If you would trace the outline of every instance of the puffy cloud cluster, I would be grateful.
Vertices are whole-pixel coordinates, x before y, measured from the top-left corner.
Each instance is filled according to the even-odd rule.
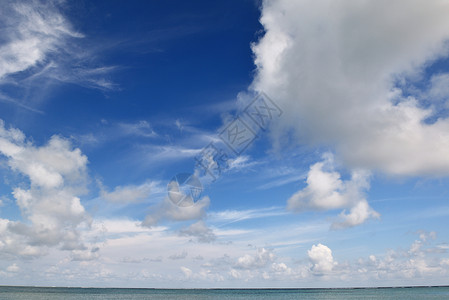
[[[331,285],[346,286],[432,284],[443,284],[449,273],[448,245],[438,240],[435,233],[422,231],[418,232],[419,238],[411,242],[409,247],[363,254],[360,258],[354,255],[348,256],[348,249],[342,252],[318,242],[307,242],[298,247],[274,246],[269,248],[248,246],[248,241],[255,246],[254,234],[249,233],[242,239],[234,239],[229,243],[231,231],[226,233],[217,231],[217,243],[192,243],[189,236],[180,235],[166,227],[158,227],[148,228],[140,226],[138,220],[118,219],[94,220],[89,235],[93,236],[102,234],[104,244],[101,248],[101,257],[96,246],[88,251],[72,251],[69,257],[55,248],[48,250],[53,254],[34,261],[14,261],[0,261],[0,278],[7,280],[9,278],[22,278],[26,275],[34,277],[34,281],[43,285],[49,282],[61,284],[70,280],[74,284],[81,285],[88,279],[93,285],[108,286],[128,283],[133,286],[146,286],[149,280],[163,287],[168,287],[175,280],[185,287],[209,286],[214,287],[221,286],[250,287],[269,286],[298,287],[298,285],[312,287],[325,287]],[[270,238],[264,238],[264,242],[270,242]]]
[[[333,269],[337,262],[335,262],[330,248],[322,244],[313,245],[311,249],[307,251],[310,262],[312,263],[311,271],[315,274],[323,275],[322,274],[330,273]]]
[[[297,212],[313,210],[349,209],[349,212],[343,211],[340,215],[340,219],[332,224],[333,229],[344,228],[354,226],[361,224],[370,218],[378,218],[379,214],[371,209],[364,195],[364,191],[369,188],[369,172],[361,170],[353,171],[349,180],[342,180],[340,174],[334,170],[333,156],[330,154],[326,154],[323,161],[315,164],[311,166],[306,179],[307,186],[303,189],[298,191],[288,199],[288,209]]]
[[[238,258],[236,263],[235,266],[236,268],[245,269],[254,269],[261,268],[267,266],[267,264],[273,262],[275,256],[273,252],[271,250],[263,248],[260,248],[255,255],[246,254],[243,256]]]
[[[14,128],[6,129],[0,120],[0,156],[6,163],[8,169],[27,180],[28,184],[26,182],[10,183],[14,185],[12,194],[25,221],[16,221],[5,219],[0,219],[0,248],[3,256],[37,256],[45,253],[47,247],[59,245],[62,250],[85,250],[86,246],[81,242],[79,228],[90,224],[90,218],[81,203],[79,197],[86,192],[87,171],[86,166],[88,161],[86,156],[82,154],[80,150],[72,147],[69,141],[54,135],[45,146],[35,146],[27,140],[22,132]]]
[[[371,278],[371,280],[394,280],[403,279],[408,280],[416,278],[435,278],[444,277],[449,271],[447,263],[447,258],[448,248],[446,244],[433,245],[431,241],[436,238],[435,232],[419,231],[419,239],[413,242],[408,249],[388,250],[385,254],[377,256],[371,254],[368,259],[360,259],[354,263],[351,267],[352,272],[356,272],[361,276],[365,278]],[[434,255],[438,252],[439,256]]]
[[[448,250],[446,244],[433,245],[427,239],[435,233],[420,233],[420,239],[412,243],[409,249],[388,250],[384,253],[374,254],[361,258],[354,258],[347,261],[336,261],[333,251],[326,245],[319,243],[311,246],[305,253],[308,259],[303,261],[292,261],[288,258],[274,255],[273,250],[261,248],[237,257],[230,257],[226,255],[218,259],[210,259],[200,266],[189,265],[188,267],[183,266],[182,271],[186,278],[203,281],[211,281],[216,283],[225,280],[239,281],[245,284],[265,282],[263,286],[267,286],[268,281],[271,287],[278,281],[288,286],[297,286],[299,280],[309,286],[317,287],[328,286],[329,282],[337,283],[341,286],[364,286],[368,284],[391,285],[415,284],[421,282],[424,275],[430,280],[437,280],[449,272],[449,265],[447,257]],[[197,251],[202,251],[200,246]],[[211,257],[205,253],[205,257]]]

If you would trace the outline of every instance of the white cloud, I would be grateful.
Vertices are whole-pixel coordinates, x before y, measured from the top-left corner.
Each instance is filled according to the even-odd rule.
[[[201,152],[201,149],[192,148],[188,148],[180,146],[177,146],[165,145],[163,146],[159,146],[149,147],[152,148],[148,150],[153,151],[152,155],[153,154],[154,154],[153,159],[158,160],[172,160],[177,159],[192,158],[196,155]]]
[[[417,233],[419,234],[419,238],[424,242],[427,242],[429,240],[435,240],[437,236],[437,235],[435,231],[427,232],[429,231],[420,230]]]
[[[381,280],[385,281],[392,280],[399,280],[403,279],[407,283],[414,279],[419,279],[422,283],[423,278],[439,278],[449,273],[449,269],[445,264],[445,258],[436,259],[428,253],[436,253],[432,245],[420,234],[420,239],[413,242],[408,250],[388,250],[385,254],[376,256],[370,255],[368,260],[361,259],[351,265],[347,266],[345,272],[354,272],[356,271],[366,279],[371,280]]]
[[[206,196],[195,202],[190,206],[177,206],[167,197],[160,203],[151,208],[151,214],[148,214],[142,224],[150,227],[155,225],[159,222],[165,219],[170,220],[178,221],[197,220],[203,218],[206,210],[210,203],[210,198]]]
[[[253,255],[249,254],[245,254],[244,256],[238,258],[234,266],[235,268],[242,269],[256,269],[264,267],[268,264],[274,260],[275,256],[271,249],[260,248],[258,250],[257,248],[257,253]]]
[[[72,251],[71,256],[71,257],[73,261],[88,261],[97,260],[99,257],[99,252],[98,254],[99,248],[92,248],[94,249],[86,250],[76,250]]]
[[[113,191],[110,192],[106,191],[104,187],[100,184],[101,192],[100,194],[102,198],[110,202],[115,203],[136,203],[141,202],[147,199],[152,191],[158,184],[154,182],[145,182],[144,184],[138,185],[116,186]]]
[[[2,8],[3,12],[2,17],[3,22],[11,26],[13,23],[15,30],[5,34],[9,41],[0,48],[0,79],[4,78],[5,76],[25,70],[36,65],[44,60],[49,52],[53,51],[62,45],[64,39],[68,37],[73,37],[80,38],[82,35],[73,31],[69,23],[56,11],[56,7],[50,2],[46,5],[37,1],[28,3],[24,2],[20,3],[16,3],[10,6],[11,2],[3,2]]]
[[[320,275],[326,274],[332,271],[337,262],[335,262],[330,248],[321,244],[313,245],[311,249],[307,251],[310,262],[312,263],[311,271],[315,274]]]
[[[289,267],[284,263],[273,263],[271,267],[274,272],[278,274],[284,274],[289,275],[293,273],[292,269]]]
[[[13,221],[1,218],[0,234],[2,242],[0,246],[4,255],[35,256],[46,254],[46,247],[59,246],[65,250],[79,250],[87,248],[80,239],[79,228],[89,226],[90,218],[80,201],[80,196],[86,192],[87,169],[87,157],[78,149],[74,149],[68,140],[58,136],[53,136],[46,145],[38,147],[27,141],[23,133],[15,128],[6,129],[0,119],[0,154],[6,158],[7,163],[11,170],[24,176],[30,183],[23,182],[14,187],[12,194],[25,221]]]
[[[77,32],[61,12],[64,5],[61,1],[23,1],[19,2],[3,1],[0,4],[0,25],[2,29],[0,36],[2,43],[0,47],[0,85],[9,85],[10,89],[20,85],[20,89],[13,90],[14,95],[22,95],[24,90],[34,89],[38,86],[42,88],[49,85],[34,85],[31,83],[41,80],[48,80],[73,83],[88,87],[104,90],[116,89],[115,85],[104,77],[112,71],[114,67],[102,67],[92,66],[95,55],[87,47],[83,47],[78,44],[85,36]],[[10,95],[0,94],[0,101],[14,103],[20,107],[36,112],[40,112],[39,110],[16,99]],[[19,100],[25,97],[19,96]]]
[[[250,157],[246,155],[241,155],[234,158],[232,158],[227,161],[228,165],[228,167],[227,171],[234,171],[232,170],[240,171],[244,169],[248,169],[257,164],[257,162],[253,161],[252,162]]]
[[[265,208],[242,210],[226,210],[215,212],[208,212],[208,219],[214,222],[226,222],[227,224],[241,221],[250,219],[261,218],[265,218],[285,215],[286,213],[284,209],[280,207],[269,207]]]
[[[185,276],[186,278],[190,278],[192,275],[192,270],[186,267],[181,266],[180,268],[182,272]]]
[[[214,241],[216,239],[216,235],[214,234],[213,230],[206,226],[206,225],[203,220],[201,220],[192,224],[186,228],[181,229],[179,233],[183,236],[190,236],[195,237],[197,238],[199,242],[206,242],[206,243]]]
[[[11,272],[15,273],[19,271],[20,269],[15,262],[14,264],[13,264],[9,266],[8,266],[6,270],[9,272]]]
[[[449,37],[449,3],[440,0],[424,1],[415,0],[393,1],[309,1],[275,0],[263,2],[261,22],[266,30],[264,37],[253,46],[257,68],[257,75],[252,85],[253,89],[266,92],[283,109],[284,114],[272,131],[276,146],[285,139],[290,127],[294,129],[294,136],[299,144],[331,146],[348,167],[382,171],[389,174],[406,175],[449,175],[449,120],[443,117],[432,124],[424,122],[434,111],[420,107],[421,99],[404,96],[403,86],[413,85],[417,81],[407,80],[419,78],[424,67],[438,58],[447,56],[448,50],[446,41]],[[438,86],[438,80],[434,79],[434,85]],[[439,89],[438,96],[445,92]]]
[[[346,208],[350,209],[349,213],[341,212],[340,217],[341,221],[336,221],[333,225],[334,229],[349,227],[361,224],[370,218],[378,218],[380,215],[370,208],[365,197],[364,193],[369,187],[369,172],[358,170],[352,172],[350,180],[342,180],[340,174],[334,170],[333,156],[330,154],[326,154],[323,161],[315,164],[311,166],[306,180],[307,186],[297,192],[288,199],[288,209],[296,212],[300,212],[310,210],[328,210]]]
[[[123,135],[132,135],[144,137],[149,138],[157,137],[158,135],[147,121],[143,120],[140,121],[135,123],[120,123],[119,126],[120,130],[121,130]]]
[[[447,102],[449,99],[449,74],[447,73],[443,73],[441,74],[437,74],[432,76],[430,80],[430,88],[428,92],[428,96],[429,100],[433,102],[442,101]],[[447,103],[446,106],[447,108]]]
[[[342,221],[337,221],[332,224],[332,229],[339,229],[356,226],[362,224],[367,220],[371,218],[379,218],[380,214],[373,210],[369,205],[366,200],[364,202],[363,200],[356,203],[350,210],[348,214],[344,210],[339,216]]]
[[[231,243],[224,237],[218,237],[216,243],[192,243],[189,238],[165,227],[148,228],[140,226],[138,220],[114,219],[95,220],[83,239],[98,239],[102,245],[100,250],[96,248],[66,252],[54,248],[48,249],[50,254],[37,260],[27,261],[27,267],[18,261],[19,270],[15,273],[7,272],[7,268],[14,262],[0,264],[0,275],[1,279],[13,278],[19,283],[25,275],[31,277],[33,283],[44,285],[51,283],[58,285],[70,282],[74,285],[81,285],[88,279],[91,285],[101,286],[128,285],[146,287],[149,279],[157,286],[170,287],[174,280],[184,287],[224,287],[228,286],[243,287],[276,287],[278,283],[285,287],[297,287],[298,282],[310,287],[322,287],[331,285],[348,286],[421,284],[425,282],[443,282],[449,273],[449,264],[447,260],[447,252],[431,252],[433,240],[427,239],[428,243],[422,242],[418,251],[412,252],[413,244],[405,249],[390,250],[360,257],[350,257],[345,262],[337,258],[341,255],[347,255],[347,251],[333,250],[321,243],[316,243],[308,250],[303,246],[311,242],[302,243],[293,247],[291,251],[285,252],[285,245],[272,246],[273,236],[288,230],[284,228],[272,229],[273,235],[261,238],[251,233],[241,240],[235,240]],[[248,247],[248,243],[255,245],[270,244],[270,248],[253,246]],[[298,231],[291,234],[298,235]]]
[[[113,235],[131,235],[148,233],[153,232],[161,232],[167,229],[166,227],[155,227],[151,228],[141,226],[141,222],[137,220],[121,219],[95,219],[92,223],[92,235],[98,235],[102,233]]]

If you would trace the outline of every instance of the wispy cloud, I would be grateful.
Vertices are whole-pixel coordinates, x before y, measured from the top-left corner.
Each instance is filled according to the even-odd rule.
[[[284,177],[278,179],[274,179],[267,183],[261,185],[256,189],[264,190],[273,188],[285,185],[294,182],[298,182],[301,180],[305,179],[306,175],[304,174],[299,174],[301,175],[297,175],[283,176]]]
[[[161,188],[159,182],[146,182],[142,184],[138,185],[115,186],[112,191],[108,191],[106,187],[105,188],[101,182],[99,182],[100,190],[100,197],[103,199],[112,203],[120,203],[125,204],[138,203],[144,201],[149,198],[150,194],[156,192],[160,192]]]
[[[281,216],[289,213],[282,207],[271,207],[267,208],[254,209],[242,210],[227,210],[215,212],[209,212],[208,217],[209,221],[212,222],[222,223],[221,226],[245,220],[260,218],[265,218],[270,217]]]
[[[20,107],[27,110],[35,113],[44,114],[44,112],[40,110],[27,105],[11,97],[4,94],[0,93],[0,101],[11,103]]]
[[[1,43],[0,48],[0,87],[8,85],[10,92],[0,97],[3,101],[7,101],[27,110],[40,113],[39,109],[33,108],[32,101],[26,98],[24,91],[31,91],[38,92],[43,88],[48,87],[48,81],[56,81],[76,84],[102,90],[116,89],[116,85],[106,78],[115,67],[97,66],[93,63],[95,54],[78,44],[85,36],[81,33],[77,32],[61,12],[64,4],[58,1],[26,1],[20,2],[4,1],[0,4],[2,29],[0,36]]]

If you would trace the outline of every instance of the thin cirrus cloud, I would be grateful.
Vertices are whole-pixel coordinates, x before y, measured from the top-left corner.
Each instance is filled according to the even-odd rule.
[[[99,181],[100,190],[100,194],[101,198],[112,203],[137,203],[142,202],[148,199],[150,195],[156,191],[161,192],[162,189],[159,182],[151,182],[149,181],[139,185],[116,186],[112,191],[108,191]]]
[[[3,43],[0,47],[0,85],[8,85],[12,91],[13,95],[0,96],[0,101],[12,103],[30,111],[41,112],[33,106],[28,99],[23,99],[23,90],[37,90],[49,85],[41,83],[43,79],[46,83],[49,80],[76,84],[105,91],[118,88],[115,84],[107,79],[107,75],[116,68],[112,66],[107,67],[92,65],[94,53],[86,48],[80,49],[76,42],[86,37],[74,29],[70,23],[60,12],[62,3],[54,1],[43,2],[37,1],[29,1],[14,3],[10,1],[5,1],[0,4],[2,28],[0,39]],[[19,85],[20,89],[13,89]]]

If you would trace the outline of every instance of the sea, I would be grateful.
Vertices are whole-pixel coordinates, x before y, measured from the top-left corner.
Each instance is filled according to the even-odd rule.
[[[449,299],[449,286],[441,287],[418,287],[384,288],[355,288],[333,289],[141,289],[137,288],[133,289],[121,288],[74,288],[52,287],[32,287],[0,286],[0,300],[19,299],[35,300],[66,299],[90,299],[94,300],[107,299],[128,299],[132,300],[139,299],[184,299],[188,300],[193,299],[283,299],[324,299],[328,300],[365,299],[381,300],[390,299],[424,300],[429,299]]]

